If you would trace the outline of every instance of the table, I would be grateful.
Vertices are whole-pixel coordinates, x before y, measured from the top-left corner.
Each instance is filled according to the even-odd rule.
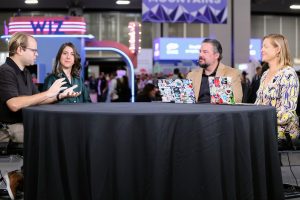
[[[92,104],[49,105],[26,108],[23,112],[25,133],[24,154],[25,200],[80,200],[84,199],[97,200],[202,200],[244,200],[248,199],[275,200],[283,199],[282,180],[277,150],[276,129],[276,113],[274,108],[266,106],[227,105],[152,103],[102,103]]]

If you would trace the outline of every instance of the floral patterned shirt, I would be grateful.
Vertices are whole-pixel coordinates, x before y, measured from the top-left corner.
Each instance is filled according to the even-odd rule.
[[[298,77],[293,67],[286,67],[279,70],[275,75],[271,81],[265,86],[264,81],[269,71],[268,69],[263,75],[260,82],[260,86],[257,92],[257,98],[254,104],[261,105],[266,105],[275,106],[277,113],[278,138],[285,139],[284,132],[289,132],[293,140],[298,136],[299,132],[299,121],[296,112],[297,103],[299,90],[299,82]]]

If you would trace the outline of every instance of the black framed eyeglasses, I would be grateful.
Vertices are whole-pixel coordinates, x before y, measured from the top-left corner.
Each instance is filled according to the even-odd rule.
[[[38,53],[38,50],[36,49],[31,48],[27,47],[23,48],[26,49],[27,49],[31,51],[36,54]]]

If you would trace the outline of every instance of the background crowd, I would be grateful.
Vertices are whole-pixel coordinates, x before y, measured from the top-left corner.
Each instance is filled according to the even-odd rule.
[[[101,72],[98,78],[93,73],[85,82],[86,86],[88,89],[93,103],[94,102],[130,102],[130,93],[131,89],[128,84],[128,76],[124,75],[125,76],[118,77],[115,72],[107,74]],[[135,75],[135,93],[136,97],[140,94],[145,93],[144,88],[146,91],[150,89],[149,88],[153,87],[153,90],[156,91],[154,100],[160,100],[160,96],[157,85],[158,79],[181,79],[186,78],[186,74],[181,73],[179,69],[175,67],[174,72],[170,74],[156,73],[152,74],[144,73]],[[255,71],[255,75],[251,78],[246,71],[241,71],[241,81],[243,93],[243,103],[254,103],[256,99],[256,92],[259,87],[260,81],[263,71],[263,66],[257,66]]]

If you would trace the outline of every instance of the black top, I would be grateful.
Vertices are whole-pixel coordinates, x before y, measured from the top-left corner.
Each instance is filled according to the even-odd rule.
[[[216,69],[212,74],[208,75],[205,74],[203,70],[203,72],[201,82],[201,86],[200,88],[198,102],[201,103],[210,103],[210,91],[209,86],[208,77],[214,77],[216,74]]]
[[[255,75],[252,80],[249,93],[248,102],[249,103],[254,103],[256,99],[256,93],[258,89],[259,89],[261,76]]]
[[[137,95],[136,102],[151,102],[155,99],[153,99],[148,95],[144,93],[141,93]]]
[[[0,111],[1,109],[0,116],[0,122],[7,123],[17,123],[22,122],[22,111],[14,112],[10,111],[6,104],[9,99],[20,96],[30,95],[38,93],[38,91],[36,87],[32,81],[32,78],[30,73],[26,68],[22,71],[11,58],[7,58],[5,63],[0,67]]]

